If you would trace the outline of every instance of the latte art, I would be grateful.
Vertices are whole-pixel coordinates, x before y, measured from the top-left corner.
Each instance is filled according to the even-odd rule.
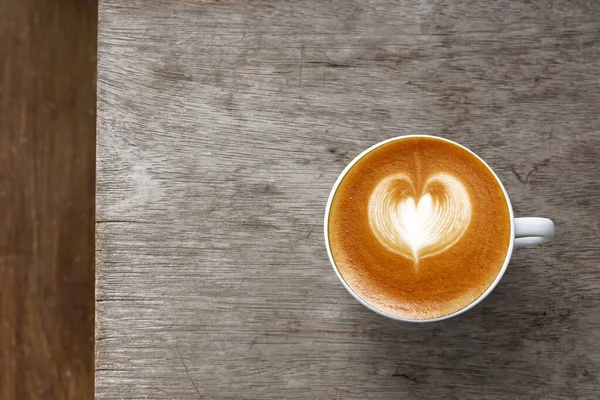
[[[437,173],[426,181],[421,191],[417,192],[415,184],[407,174],[397,174],[386,177],[376,187],[369,198],[368,216],[371,229],[381,244],[391,251],[413,260],[417,269],[420,260],[440,253],[452,247],[464,234],[470,222],[472,211],[470,198],[467,190],[458,178],[448,173]]]

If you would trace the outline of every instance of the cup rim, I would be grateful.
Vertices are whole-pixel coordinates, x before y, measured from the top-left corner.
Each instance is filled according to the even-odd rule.
[[[398,321],[416,323],[423,323],[443,321],[459,315],[473,308],[489,295],[495,288],[505,273],[512,255],[514,247],[515,235],[515,228],[513,208],[506,190],[502,182],[493,169],[479,156],[471,150],[464,146],[454,141],[439,136],[420,134],[408,135],[396,136],[379,142],[369,147],[354,158],[340,173],[331,190],[328,199],[325,210],[324,219],[324,235],[325,243],[329,260],[338,278],[349,293],[361,304],[372,311],[387,318]],[[395,316],[378,309],[360,297],[348,284],[341,275],[334,261],[329,242],[328,227],[331,204],[338,187],[346,175],[355,164],[366,155],[377,148],[391,142],[410,138],[431,138],[444,141],[453,144],[465,150],[474,156],[485,165],[495,178],[503,192],[509,212],[510,226],[510,241],[506,256],[502,267],[494,280],[488,288],[476,299],[468,305],[454,312],[440,317],[425,319],[415,319]]]

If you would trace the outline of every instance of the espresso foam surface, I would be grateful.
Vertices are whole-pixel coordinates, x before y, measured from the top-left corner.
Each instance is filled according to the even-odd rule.
[[[342,277],[357,295],[377,309],[396,316],[415,319],[435,318],[458,311],[473,302],[492,284],[504,262],[510,242],[510,215],[502,189],[491,172],[479,159],[460,147],[439,139],[418,137],[401,139],[381,146],[370,152],[355,164],[345,176],[334,195],[329,216],[329,243],[335,263]]]

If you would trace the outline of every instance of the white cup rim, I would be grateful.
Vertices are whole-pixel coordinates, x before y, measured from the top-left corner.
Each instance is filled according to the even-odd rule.
[[[514,248],[515,226],[513,209],[507,192],[501,180],[490,166],[480,157],[475,153],[466,147],[456,142],[442,137],[430,135],[406,135],[393,137],[379,142],[366,149],[353,159],[344,169],[339,175],[330,192],[325,211],[324,220],[324,235],[327,252],[330,262],[336,274],[348,292],[360,303],[375,313],[394,320],[406,322],[419,323],[435,322],[445,320],[459,315],[469,310],[477,305],[491,293],[498,284],[507,269]],[[447,142],[457,146],[467,151],[479,160],[485,165],[495,178],[503,192],[508,207],[511,230],[509,247],[502,267],[492,283],[478,298],[468,305],[461,309],[450,314],[435,318],[425,319],[414,319],[395,316],[378,309],[370,304],[359,296],[347,283],[341,275],[334,261],[329,242],[328,229],[328,223],[331,204],[334,196],[340,183],[353,166],[368,153],[381,146],[391,142],[409,138],[432,138]]]

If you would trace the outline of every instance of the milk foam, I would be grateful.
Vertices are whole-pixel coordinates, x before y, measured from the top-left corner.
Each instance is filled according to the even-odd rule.
[[[465,187],[459,179],[449,173],[439,173],[432,176],[424,183],[422,191],[418,194],[412,179],[406,174],[399,173],[384,178],[373,191],[369,200],[368,213],[370,226],[375,236],[388,250],[414,260],[416,269],[420,260],[435,255],[447,250],[460,240],[470,223],[472,211],[470,197]]]

